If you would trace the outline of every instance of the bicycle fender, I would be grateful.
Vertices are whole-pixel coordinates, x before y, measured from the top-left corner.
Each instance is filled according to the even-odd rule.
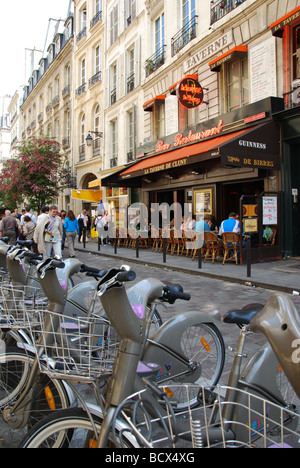
[[[204,313],[197,311],[193,311],[173,317],[163,324],[147,342],[145,348],[144,352],[141,358],[144,362],[150,362],[160,364],[168,373],[168,367],[171,366],[178,371],[182,368],[182,370],[186,368],[175,355],[172,356],[169,351],[164,350],[163,347],[165,346],[180,356],[183,356],[183,351],[181,345],[181,337],[187,328],[204,323],[213,323],[221,320],[218,311],[214,311],[211,313]]]

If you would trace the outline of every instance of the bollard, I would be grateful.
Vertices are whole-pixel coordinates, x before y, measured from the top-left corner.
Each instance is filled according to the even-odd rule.
[[[166,263],[166,239],[167,238],[163,237],[163,263]]]
[[[136,239],[136,258],[139,258],[139,235]]]
[[[251,277],[251,238],[249,238],[251,237],[247,238],[247,277]]]
[[[114,254],[117,254],[117,248],[118,240],[116,237],[114,240]]]
[[[102,239],[98,237],[98,251],[100,251],[101,240]]]
[[[202,269],[202,249],[203,248],[199,247],[198,254],[198,269]]]

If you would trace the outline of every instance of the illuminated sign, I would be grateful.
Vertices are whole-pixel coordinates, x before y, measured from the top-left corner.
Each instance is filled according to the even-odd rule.
[[[177,89],[176,91],[178,99],[183,106],[189,109],[197,108],[203,101],[203,89],[201,85],[200,85],[198,81],[192,78],[185,78],[177,85]]]

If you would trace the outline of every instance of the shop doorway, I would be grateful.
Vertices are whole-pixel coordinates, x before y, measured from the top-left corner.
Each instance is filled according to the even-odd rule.
[[[291,212],[291,217],[289,221],[285,220],[289,228],[289,235],[291,235],[292,253],[293,256],[300,256],[300,245],[299,241],[300,235],[300,209],[299,205],[300,187],[300,159],[299,157],[300,145],[291,145],[290,171],[291,183],[290,190],[288,195],[290,200],[289,204]]]
[[[149,201],[150,204],[149,209],[150,214],[150,208],[153,203],[158,203],[159,205],[166,204],[171,207],[174,204],[178,203],[182,207],[179,213],[175,211],[170,211],[170,220],[173,224],[175,219],[176,219],[175,223],[181,225],[181,214],[184,215],[185,192],[184,190],[171,190],[167,191],[150,192]]]
[[[228,218],[229,213],[233,212],[240,215],[240,200],[242,196],[249,197],[258,197],[264,190],[264,180],[257,180],[250,182],[242,182],[226,184],[223,184],[222,191],[223,191],[221,200],[220,215],[219,223]]]

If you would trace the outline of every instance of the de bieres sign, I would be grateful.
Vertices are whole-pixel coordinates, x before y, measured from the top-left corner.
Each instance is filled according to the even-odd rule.
[[[228,166],[249,167],[263,169],[280,169],[280,133],[278,125],[275,121],[257,126],[252,130],[231,141],[227,144],[220,148],[221,160],[223,165]]]

